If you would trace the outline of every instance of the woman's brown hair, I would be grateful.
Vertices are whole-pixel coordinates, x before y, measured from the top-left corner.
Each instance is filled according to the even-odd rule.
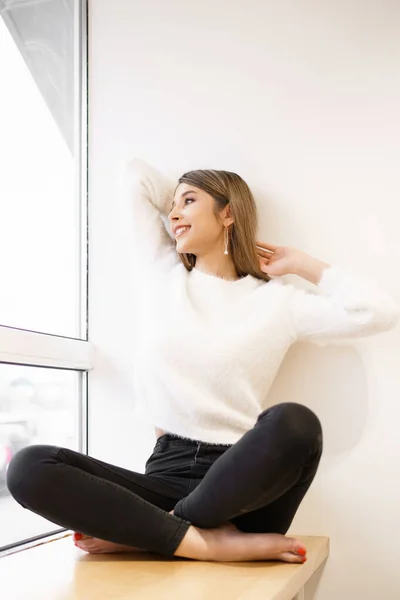
[[[232,217],[234,221],[229,228],[229,250],[239,277],[243,277],[249,274],[259,279],[270,281],[270,277],[261,271],[259,258],[256,249],[256,234],[258,222],[258,216],[256,204],[252,193],[249,187],[243,179],[235,173],[221,170],[192,170],[182,175],[179,179],[179,184],[184,183],[194,185],[212,196],[215,202],[214,211],[216,216],[229,203]],[[188,253],[177,253],[188,271],[192,270],[196,263],[196,255]]]

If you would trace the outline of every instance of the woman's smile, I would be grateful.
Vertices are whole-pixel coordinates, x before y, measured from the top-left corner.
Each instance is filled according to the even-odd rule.
[[[184,226],[182,227],[177,229],[175,235],[176,238],[180,237],[187,232],[190,228],[190,226]]]

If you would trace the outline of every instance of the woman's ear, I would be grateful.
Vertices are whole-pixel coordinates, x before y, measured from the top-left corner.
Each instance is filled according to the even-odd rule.
[[[223,222],[224,226],[230,226],[234,221],[234,217],[233,219],[229,202],[225,208],[224,206]]]

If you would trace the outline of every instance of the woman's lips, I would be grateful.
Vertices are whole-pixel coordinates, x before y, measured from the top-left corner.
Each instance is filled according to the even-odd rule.
[[[179,232],[179,228],[178,231],[175,235],[175,236],[177,239],[179,238],[186,233],[190,228],[190,226],[185,226],[185,228],[180,231]]]

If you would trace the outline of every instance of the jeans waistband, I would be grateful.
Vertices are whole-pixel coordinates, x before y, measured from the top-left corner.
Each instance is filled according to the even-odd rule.
[[[177,434],[171,433],[168,432],[159,437],[156,441],[181,441],[183,445],[191,445],[195,446],[200,444],[203,446],[217,447],[221,447],[229,448],[233,444],[211,443],[198,440],[184,437]]]

